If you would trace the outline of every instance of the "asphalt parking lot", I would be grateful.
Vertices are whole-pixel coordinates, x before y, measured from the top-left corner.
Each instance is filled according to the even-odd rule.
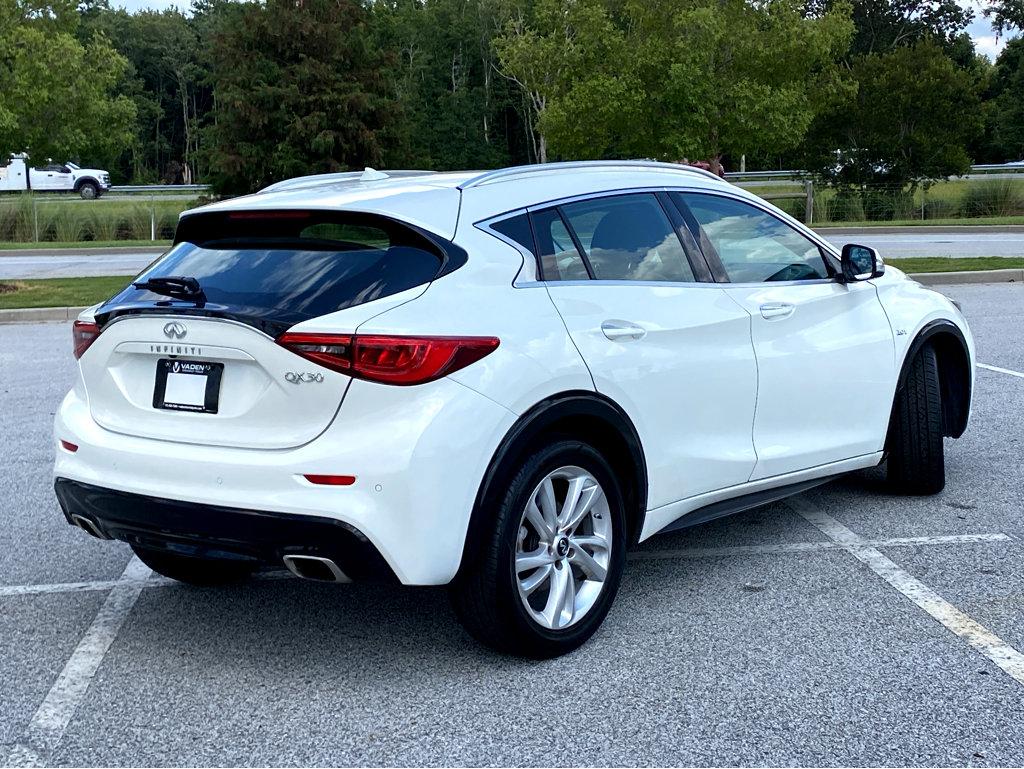
[[[1024,760],[1024,474],[1022,466],[1024,373],[1024,287],[952,286],[945,292],[961,301],[977,338],[980,363],[995,367],[978,369],[973,421],[964,439],[947,442],[947,490],[934,498],[895,498],[883,492],[878,471],[859,473],[790,500],[676,534],[652,538],[633,554],[618,599],[603,628],[587,646],[562,659],[538,663],[499,657],[475,645],[457,624],[442,590],[320,585],[274,575],[232,588],[194,589],[151,577],[123,544],[97,541],[64,524],[51,490],[51,417],[74,375],[69,328],[64,323],[0,327],[0,763],[79,765],[287,764],[680,765],[1021,765]]]

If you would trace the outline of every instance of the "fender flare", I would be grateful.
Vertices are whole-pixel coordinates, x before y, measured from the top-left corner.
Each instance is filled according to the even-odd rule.
[[[84,184],[89,183],[95,185],[98,191],[102,191],[102,186],[98,179],[90,176],[85,176],[74,181],[73,191],[78,192]]]
[[[949,437],[958,438],[965,432],[972,395],[973,379],[971,375],[971,361],[969,348],[964,334],[956,324],[947,319],[938,319],[925,324],[918,332],[908,347],[902,362],[891,413],[895,414],[896,398],[906,385],[911,363],[920,350],[927,344],[935,342],[937,336],[956,339],[956,343],[944,342],[942,352],[962,355],[962,360],[948,360],[945,355],[941,355],[940,362],[941,384],[943,400],[943,434]],[[957,381],[953,381],[953,376],[959,373],[964,375]]]
[[[620,475],[625,470],[633,473],[628,485],[622,484],[628,510],[633,512],[628,523],[631,543],[636,543],[642,530],[646,510],[648,481],[646,461],[639,435],[631,419],[614,401],[594,391],[568,391],[547,397],[523,413],[505,435],[494,452],[479,486],[466,534],[459,572],[473,562],[488,531],[491,517],[488,513],[518,467],[516,460],[521,458],[546,431],[559,429],[559,425],[578,420],[584,423],[590,422],[601,431],[614,431],[621,441],[626,456],[609,457],[609,461]]]

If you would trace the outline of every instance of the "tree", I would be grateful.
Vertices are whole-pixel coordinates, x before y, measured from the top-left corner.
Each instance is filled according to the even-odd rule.
[[[401,140],[388,159],[393,163],[441,169],[483,167],[506,164],[520,146],[512,88],[495,73],[496,56],[492,42],[499,20],[498,0],[380,0],[371,4],[371,26],[382,48],[389,53],[387,72],[391,91],[403,107],[404,120],[401,126]]]
[[[951,54],[971,39],[963,33],[973,18],[973,12],[959,4],[956,0],[856,0],[852,7],[852,19],[855,29],[849,52],[852,57],[873,53],[884,54],[898,47],[911,45],[926,39],[933,41]],[[811,0],[811,8],[818,12],[830,9],[837,0]]]
[[[78,19],[74,4],[63,2],[38,3],[27,0],[0,0],[0,159],[12,152],[26,152],[35,157],[51,156],[56,158],[107,157],[121,150],[130,142],[135,111],[130,99],[114,95],[115,87],[124,74],[127,63],[101,34],[95,34],[83,43],[75,37]]]
[[[988,0],[984,12],[986,16],[992,19],[993,27],[998,35],[1002,35],[1011,30],[1024,30],[1024,0]]]
[[[271,0],[230,5],[213,37],[211,79],[216,99],[207,139],[212,184],[221,192],[248,192],[278,180],[303,174],[335,171],[377,164],[388,146],[399,107],[387,92],[383,56],[373,47],[366,27],[367,13],[356,0]]]
[[[533,15],[515,18],[497,43],[503,71],[528,93],[541,137],[558,155],[576,157],[644,156],[675,160],[684,157],[719,158],[722,154],[780,150],[797,146],[812,118],[845,88],[835,63],[846,50],[852,29],[848,6],[839,4],[811,18],[803,15],[804,6],[794,0],[765,0],[756,4],[740,0],[628,0],[613,8],[597,0],[539,0]]]
[[[992,85],[992,113],[993,133],[992,142],[1001,160],[1017,160],[1024,159],[1024,38],[1017,38],[1008,42],[996,61]]]
[[[821,118],[807,141],[807,167],[840,186],[857,187],[885,185],[900,188],[967,172],[970,162],[965,146],[981,132],[982,124],[978,84],[970,74],[957,68],[936,44],[927,41],[896,48],[884,54],[871,54],[857,58],[851,71],[859,87],[855,95]]]

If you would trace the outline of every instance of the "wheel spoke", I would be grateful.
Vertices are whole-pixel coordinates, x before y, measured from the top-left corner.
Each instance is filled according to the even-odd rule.
[[[539,536],[542,541],[547,542],[551,541],[555,533],[541,511],[534,499],[531,499],[526,508],[526,518]]]
[[[563,624],[562,617],[568,593],[572,590],[573,598],[575,591],[570,587],[571,575],[571,569],[564,568],[553,568],[549,592],[546,604],[542,613],[543,620],[549,628],[556,628]]]
[[[609,546],[607,540],[603,537],[591,534],[587,535],[571,537],[570,542],[577,550],[584,547],[594,550],[609,550]]]
[[[553,565],[549,563],[539,568],[527,578],[520,580],[520,589],[524,595],[529,596],[548,580],[555,569]]]
[[[603,498],[603,493],[599,485],[593,483],[588,487],[582,488],[574,507],[570,509],[561,525],[564,531],[573,531],[591,511],[597,501]]]
[[[521,553],[516,555],[516,573],[519,574],[529,570],[552,564],[553,559],[550,553],[546,547],[542,547],[528,553]]]
[[[585,550],[581,547],[575,547],[573,554],[569,560],[574,564],[578,565],[590,578],[598,581],[602,581],[606,578],[607,572],[606,568],[602,566]]]
[[[557,530],[557,503],[551,477],[547,477],[541,484],[537,494],[537,501],[545,521],[549,530],[553,532]]]

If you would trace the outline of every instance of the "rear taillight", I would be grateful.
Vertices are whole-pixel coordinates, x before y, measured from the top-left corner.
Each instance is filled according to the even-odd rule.
[[[295,333],[285,333],[276,341],[291,351],[330,369],[355,377],[388,384],[409,385],[425,383],[445,376],[481,359],[498,347],[499,339],[492,337],[430,337],[338,335]]]
[[[73,350],[75,359],[80,359],[85,352],[98,337],[100,333],[100,329],[96,323],[92,322],[75,320],[73,324]]]

